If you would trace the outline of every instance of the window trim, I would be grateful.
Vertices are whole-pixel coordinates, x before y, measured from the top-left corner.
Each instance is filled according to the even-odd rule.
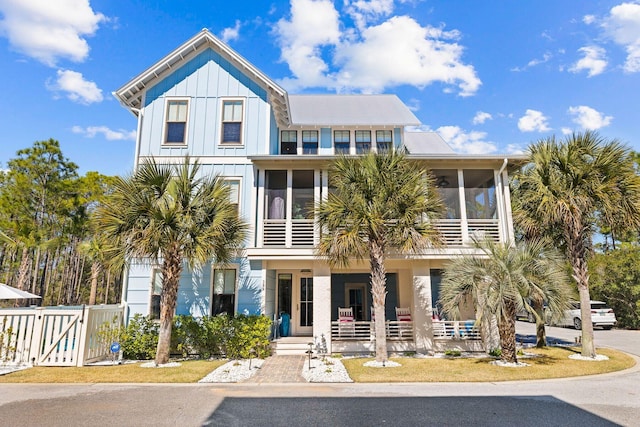
[[[237,197],[238,195],[237,208],[238,214],[239,216],[241,212],[242,200],[241,194],[242,192],[242,177],[238,176],[225,176],[221,177],[225,182],[230,181],[234,181],[238,182],[238,191]]]
[[[246,98],[240,97],[224,97],[220,99],[220,112],[219,123],[220,127],[218,145],[222,147],[240,147],[244,146],[245,135],[244,134],[245,130],[246,116]],[[236,102],[241,101],[242,115],[240,123],[240,142],[223,142],[224,134],[224,114],[225,102]],[[231,123],[238,123],[236,122],[228,122]]]
[[[149,298],[148,317],[152,320],[159,321],[161,316],[161,298],[163,285],[161,282],[161,287],[160,294],[155,293],[155,285],[156,275],[162,273],[161,266],[157,265],[151,267]],[[158,304],[158,316],[154,318],[154,314],[152,310],[153,304],[153,298],[157,295],[160,300]]]
[[[298,131],[296,130],[288,129],[284,129],[280,131],[280,135],[279,154],[282,155],[293,155],[297,154],[298,146]],[[285,141],[283,141],[283,135],[286,131],[288,133],[290,132],[295,134],[295,147],[293,152],[289,153],[287,153],[283,152],[283,143],[285,143]],[[294,141],[288,141],[286,143],[291,143]]]
[[[318,130],[314,130],[309,129],[305,130],[302,130],[301,138],[302,150],[302,154],[309,155],[316,155],[319,153],[320,139],[320,135]],[[315,145],[315,152],[313,153],[306,153],[305,150],[305,139],[304,141],[305,132],[311,133],[315,133],[316,138]]]
[[[355,150],[356,154],[360,155],[361,154],[365,154],[371,152],[373,144],[372,143],[372,133],[370,129],[357,129],[354,133],[354,138]],[[358,133],[367,134],[368,134],[368,142],[358,141]],[[359,144],[368,144],[368,150],[364,150],[360,151],[359,148]]]
[[[378,129],[376,130],[375,131],[375,137],[376,151],[380,153],[379,142],[380,142],[378,137],[379,133],[386,132],[388,132],[390,136],[390,141],[383,141],[384,144],[389,144],[389,148],[388,151],[392,151],[394,148],[393,135],[393,131],[388,129]]]
[[[174,147],[187,146],[189,125],[190,102],[190,98],[184,97],[167,97],[165,100],[164,112],[163,121],[162,146],[169,147]],[[169,113],[169,106],[171,102],[186,102],[186,106],[187,110],[186,114],[185,123],[183,142],[167,142],[169,123],[168,117]],[[171,122],[174,123],[179,123],[177,122]]]
[[[237,313],[238,305],[238,292],[239,276],[240,268],[239,264],[232,263],[222,266],[212,264],[211,271],[210,295],[209,310],[210,315],[214,316],[213,312],[214,306],[214,293],[216,270],[235,270],[235,278],[233,295],[234,295],[233,309],[233,313],[227,313],[233,317]],[[220,294],[223,295],[229,295],[227,294]]]
[[[351,149],[351,131],[349,130],[340,129],[336,130],[334,128],[333,133],[333,144],[334,154],[349,154]],[[339,133],[337,132],[346,133],[347,135],[347,147],[346,151],[339,151],[337,150],[336,133]],[[340,144],[345,144],[345,142],[340,142]]]

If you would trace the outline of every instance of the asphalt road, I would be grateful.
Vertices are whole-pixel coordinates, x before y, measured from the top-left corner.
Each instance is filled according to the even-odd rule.
[[[611,374],[567,379],[492,383],[367,384],[230,384],[146,385],[100,384],[93,385],[7,384],[0,385],[0,426],[296,426],[586,426],[640,426],[640,364],[630,370]],[[638,355],[638,331],[596,331],[596,346],[609,345],[608,340],[613,340],[613,347]],[[572,341],[578,331],[559,328],[548,328],[549,339]],[[523,339],[530,339],[534,325],[518,322],[518,334]]]

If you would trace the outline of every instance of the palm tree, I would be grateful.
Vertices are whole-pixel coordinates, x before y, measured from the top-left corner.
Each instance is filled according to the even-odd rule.
[[[120,243],[126,257],[149,262],[161,262],[162,283],[159,337],[155,363],[160,364],[168,363],[172,322],[175,311],[179,281],[185,260],[192,269],[198,268],[212,258],[218,263],[226,263],[234,256],[243,243],[246,233],[247,226],[239,217],[236,207],[229,199],[230,189],[219,176],[200,176],[198,163],[191,164],[188,156],[182,165],[161,165],[152,160],[142,163],[132,176],[116,179],[114,191],[97,210],[96,218],[100,228],[112,242]]]
[[[460,319],[460,307],[473,302],[476,312],[476,323],[480,326],[491,324],[491,319],[495,318],[497,324],[500,341],[502,362],[517,363],[515,322],[516,312],[524,309],[533,313],[533,308],[530,302],[533,297],[545,299],[551,313],[561,313],[567,305],[569,295],[568,278],[564,265],[564,259],[556,252],[548,249],[542,241],[532,241],[516,245],[483,241],[475,241],[474,246],[482,251],[482,255],[474,256],[463,256],[455,259],[446,267],[440,291],[440,301],[444,311],[456,319]]]
[[[329,172],[331,190],[326,199],[316,206],[315,214],[322,233],[316,254],[333,266],[347,267],[352,259],[363,261],[368,257],[370,266],[373,306],[375,317],[376,361],[384,363],[387,359],[385,320],[386,278],[385,260],[391,250],[402,253],[419,252],[430,245],[438,244],[440,239],[434,225],[442,210],[442,204],[428,173],[423,167],[407,158],[402,150],[382,154],[372,153],[359,157],[339,157],[332,165]]]
[[[577,286],[581,306],[582,328],[582,356],[594,358],[596,354],[590,310],[589,279],[587,260],[593,249],[592,239],[598,223],[607,224],[615,231],[621,231],[625,228],[636,229],[640,226],[640,177],[635,173],[632,152],[616,140],[606,140],[593,131],[569,135],[564,141],[558,141],[553,137],[542,140],[530,146],[528,152],[528,163],[514,178],[514,218],[527,235],[546,235],[553,240],[557,247],[564,248]]]

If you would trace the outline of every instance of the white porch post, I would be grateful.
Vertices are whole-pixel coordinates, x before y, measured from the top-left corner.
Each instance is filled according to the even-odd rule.
[[[461,225],[462,241],[464,245],[469,241],[469,235],[467,214],[466,207],[465,182],[464,184],[464,170],[459,168],[458,173],[458,182],[459,186],[458,189],[459,193],[460,211]]]
[[[414,306],[412,310],[414,314],[415,344],[417,353],[425,354],[434,351],[432,313],[432,302],[430,272],[430,266],[428,262],[413,267],[412,273],[413,277],[413,296]]]
[[[323,263],[318,262],[314,263],[313,292],[313,336],[320,339],[323,334],[326,340],[328,353],[332,353],[331,338],[331,274],[329,266]]]

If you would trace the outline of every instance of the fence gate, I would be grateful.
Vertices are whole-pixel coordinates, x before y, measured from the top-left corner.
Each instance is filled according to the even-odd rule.
[[[100,339],[99,332],[101,325],[108,322],[112,327],[118,327],[122,324],[123,308],[115,305],[98,306],[28,308],[0,310],[0,361],[7,363],[28,363],[45,366],[82,366],[87,362],[103,359],[109,355],[109,344]]]

